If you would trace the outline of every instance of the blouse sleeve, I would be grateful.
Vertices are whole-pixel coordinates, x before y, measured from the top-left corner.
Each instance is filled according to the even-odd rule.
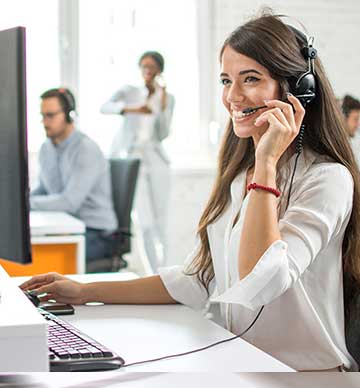
[[[100,112],[104,114],[121,114],[122,111],[125,107],[126,86],[112,95],[110,99],[103,104],[100,109]]]
[[[196,310],[201,310],[205,308],[211,294],[214,290],[215,286],[215,278],[212,279],[209,286],[209,296],[206,290],[198,280],[196,275],[186,275],[184,271],[194,258],[200,247],[199,241],[192,252],[187,257],[183,266],[175,266],[159,268],[159,274],[167,290],[173,299]]]
[[[172,95],[168,93],[167,96],[168,102],[167,100],[167,105],[164,111],[161,111],[158,115],[155,122],[155,128],[157,139],[160,141],[164,140],[169,135],[171,122],[175,103],[175,99]]]
[[[347,224],[352,211],[353,189],[353,180],[351,175],[345,167],[339,164],[333,163],[315,167],[310,179],[303,183],[291,202],[284,216],[279,222],[281,239],[270,245],[250,273],[212,301],[219,302],[240,304],[250,309],[254,310],[273,301],[296,283],[303,273],[316,258],[320,251],[326,247],[332,239],[338,236],[344,230],[343,226]]]

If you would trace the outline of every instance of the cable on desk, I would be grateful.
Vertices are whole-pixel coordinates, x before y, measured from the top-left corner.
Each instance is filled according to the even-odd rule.
[[[229,342],[238,338],[239,338],[248,332],[258,319],[264,308],[264,306],[262,306],[252,323],[241,333],[237,335],[227,339],[221,340],[206,346],[189,351],[161,357],[153,359],[146,360],[135,362],[128,364],[125,363],[122,367],[127,367],[141,364],[153,362],[168,359],[186,355],[202,351],[223,343],[228,342]]]

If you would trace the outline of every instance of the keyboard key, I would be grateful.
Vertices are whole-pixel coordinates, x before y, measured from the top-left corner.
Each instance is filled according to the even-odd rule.
[[[70,358],[70,355],[66,352],[67,353],[63,352],[58,352],[56,353],[59,358],[62,359],[66,359]]]
[[[78,359],[82,357],[81,356],[80,353],[74,350],[70,350],[69,352],[70,358],[74,359]]]
[[[80,349],[76,350],[78,351],[82,358],[90,358],[91,356],[91,352],[90,352],[86,349]]]
[[[89,346],[87,349],[89,350],[94,357],[103,357],[102,352],[97,349],[97,348]]]
[[[113,353],[107,350],[102,350],[103,356],[104,357],[112,357],[113,355]]]

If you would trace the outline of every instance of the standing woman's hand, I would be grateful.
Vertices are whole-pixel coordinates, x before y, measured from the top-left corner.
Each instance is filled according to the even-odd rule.
[[[155,80],[157,84],[161,89],[161,111],[163,111],[166,109],[167,105],[167,99],[166,84],[162,76],[161,75],[157,75],[155,79]]]
[[[152,112],[152,111],[149,107],[149,106],[145,104],[145,105],[135,108],[125,108],[119,113],[121,114],[132,113],[147,114],[151,114]]]
[[[256,158],[256,163],[263,163],[267,165],[275,166],[283,154],[299,133],[300,127],[305,114],[305,109],[297,98],[292,95],[288,94],[288,100],[291,104],[276,100],[272,100],[266,101],[266,104],[270,109],[262,113],[255,121],[255,126],[260,126],[266,123],[270,124],[263,134],[260,138],[257,144],[255,156]]]
[[[162,94],[161,99],[161,110],[164,111],[166,109],[167,105],[167,97],[166,86],[161,87],[162,90],[161,91]]]

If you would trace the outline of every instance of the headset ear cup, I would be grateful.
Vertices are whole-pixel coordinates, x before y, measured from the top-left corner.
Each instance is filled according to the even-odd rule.
[[[68,88],[59,88],[58,91],[60,93],[61,97],[65,104],[64,110],[65,114],[65,119],[67,123],[73,123],[74,119],[75,111],[75,99],[73,95]]]
[[[75,117],[76,115],[74,110],[70,110],[72,111],[68,112],[67,117],[69,123],[73,123],[75,119]]]
[[[314,75],[312,72],[308,71],[309,72],[304,73],[300,76],[296,82],[295,87],[295,96],[300,100],[303,105],[304,106],[311,102],[316,96],[316,80]]]

